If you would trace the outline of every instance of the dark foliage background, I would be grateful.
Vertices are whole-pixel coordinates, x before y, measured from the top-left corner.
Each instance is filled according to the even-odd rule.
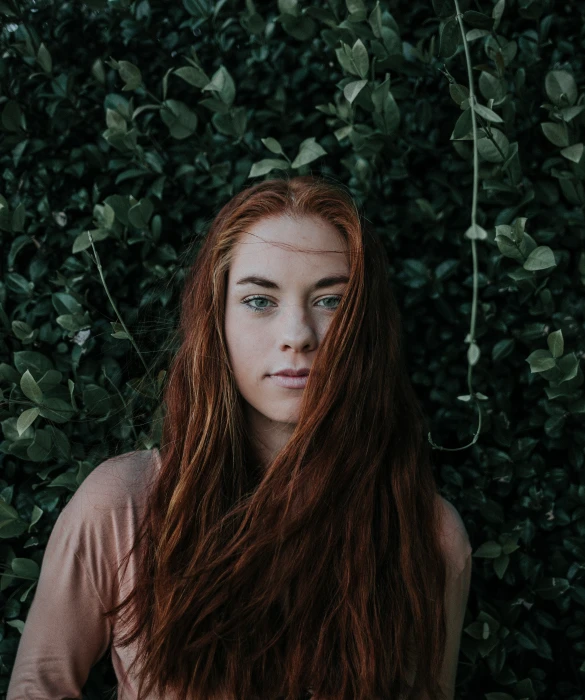
[[[405,323],[411,376],[431,421],[436,469],[442,493],[462,514],[474,549],[473,581],[462,637],[458,679],[461,699],[584,698],[585,644],[585,497],[583,413],[585,182],[584,3],[540,0],[396,0],[280,0],[276,2],[124,0],[81,2],[1,0],[0,279],[0,561],[0,693],[5,691],[47,540],[57,515],[85,476],[107,456],[158,444],[161,411],[158,397],[173,346],[178,294],[198,238],[223,203],[254,179],[314,171],[347,185],[386,244]],[[84,693],[98,699],[117,683],[108,654],[93,668]],[[469,92],[469,68],[477,102]],[[480,159],[474,179],[474,147]]]

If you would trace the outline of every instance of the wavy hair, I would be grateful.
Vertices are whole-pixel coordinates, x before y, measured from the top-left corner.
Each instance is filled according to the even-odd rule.
[[[428,696],[431,700],[445,699],[438,685],[446,638],[445,594],[447,563],[440,537],[440,502],[430,461],[426,422],[406,372],[400,315],[391,288],[385,250],[344,188],[321,177],[310,175],[262,181],[236,194],[216,215],[188,273],[180,301],[180,345],[171,363],[165,388],[159,474],[148,496],[146,510],[129,556],[138,556],[138,578],[130,594],[106,614],[111,617],[125,611],[126,633],[115,643],[124,647],[136,641],[140,700],[155,688],[161,697],[250,699],[299,698],[358,700]],[[245,422],[244,405],[229,364],[223,330],[227,276],[233,249],[240,235],[261,219],[285,215],[319,217],[333,225],[346,242],[351,277],[313,362],[293,434],[265,470],[259,469]]]

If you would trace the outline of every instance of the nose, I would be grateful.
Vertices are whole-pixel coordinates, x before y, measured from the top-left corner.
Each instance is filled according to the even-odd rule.
[[[296,305],[292,304],[287,307],[281,317],[282,323],[279,330],[281,338],[280,343],[281,350],[291,349],[297,352],[308,352],[315,349],[318,343],[318,336],[315,321],[308,312],[303,305]]]

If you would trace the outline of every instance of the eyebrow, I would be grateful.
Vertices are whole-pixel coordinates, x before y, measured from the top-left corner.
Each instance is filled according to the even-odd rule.
[[[276,289],[280,289],[279,285],[274,281],[255,275],[249,275],[237,281],[236,285],[252,284],[266,288]],[[349,277],[343,273],[322,278],[315,283],[312,288],[315,289],[321,289],[343,283],[349,282]]]

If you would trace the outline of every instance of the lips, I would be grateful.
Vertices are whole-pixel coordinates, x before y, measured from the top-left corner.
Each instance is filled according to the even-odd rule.
[[[300,389],[304,388],[308,380],[308,374],[298,376],[293,376],[285,374],[273,374],[268,377],[277,385],[284,388],[293,389]]]

